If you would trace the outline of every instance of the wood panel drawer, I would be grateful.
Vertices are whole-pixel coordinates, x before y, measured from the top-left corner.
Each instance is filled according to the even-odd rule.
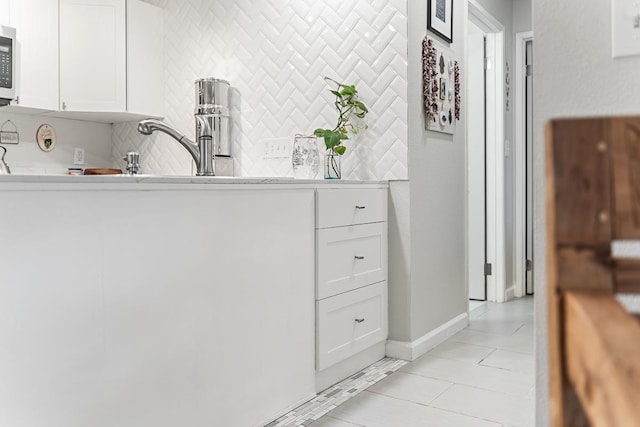
[[[385,281],[316,302],[317,324],[317,350],[316,367],[318,371],[325,369],[385,339],[388,333],[387,304],[387,285]]]
[[[387,222],[350,226],[317,230],[317,276],[316,299],[322,299],[385,280],[387,276]]]
[[[348,190],[322,189],[317,191],[317,228],[324,228],[376,222],[386,221],[387,217],[387,189]]]

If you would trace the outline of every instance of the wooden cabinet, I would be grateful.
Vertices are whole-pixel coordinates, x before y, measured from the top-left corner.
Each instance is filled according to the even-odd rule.
[[[110,122],[143,117],[162,117],[163,95],[163,14],[161,8],[136,0],[60,0],[60,101],[59,110],[64,113],[63,117],[87,118],[93,120]]]
[[[58,94],[59,75],[58,62],[58,0],[12,0],[5,3],[10,3],[9,21],[11,26],[16,28],[16,61],[18,65],[16,69],[16,97],[9,110],[17,112],[37,112],[57,110],[59,101]],[[0,16],[2,14],[0,5]]]
[[[316,313],[317,343],[316,365],[317,371],[323,371],[385,340],[388,332],[387,271],[387,189],[317,190],[316,219]],[[363,365],[349,364],[360,369],[371,362],[364,360]],[[343,378],[338,376],[331,382],[337,382]]]

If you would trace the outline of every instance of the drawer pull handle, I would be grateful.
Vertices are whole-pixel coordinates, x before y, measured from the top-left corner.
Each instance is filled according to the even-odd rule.
[[[354,258],[357,260],[363,260],[366,258],[363,256],[355,256]]]
[[[365,320],[365,318],[357,318],[356,317],[355,322],[359,324],[364,322]]]
[[[362,206],[356,205],[356,209],[359,210],[367,209],[366,208],[366,206]]]

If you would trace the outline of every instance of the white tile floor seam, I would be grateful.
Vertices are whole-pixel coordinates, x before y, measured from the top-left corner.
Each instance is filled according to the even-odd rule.
[[[321,393],[318,397],[268,425],[272,426],[355,427],[405,427],[438,426],[465,427],[497,426],[526,427],[534,425],[535,393],[533,298],[528,297],[501,304],[470,302],[470,326],[411,363],[387,358]]]

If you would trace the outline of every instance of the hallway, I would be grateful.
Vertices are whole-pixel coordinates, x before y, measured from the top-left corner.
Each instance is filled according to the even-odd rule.
[[[505,304],[486,303],[470,312],[470,326],[426,354],[344,403],[311,425],[315,427],[397,427],[430,426],[472,427],[493,426],[533,426],[535,405],[535,373],[533,297],[514,300]]]

